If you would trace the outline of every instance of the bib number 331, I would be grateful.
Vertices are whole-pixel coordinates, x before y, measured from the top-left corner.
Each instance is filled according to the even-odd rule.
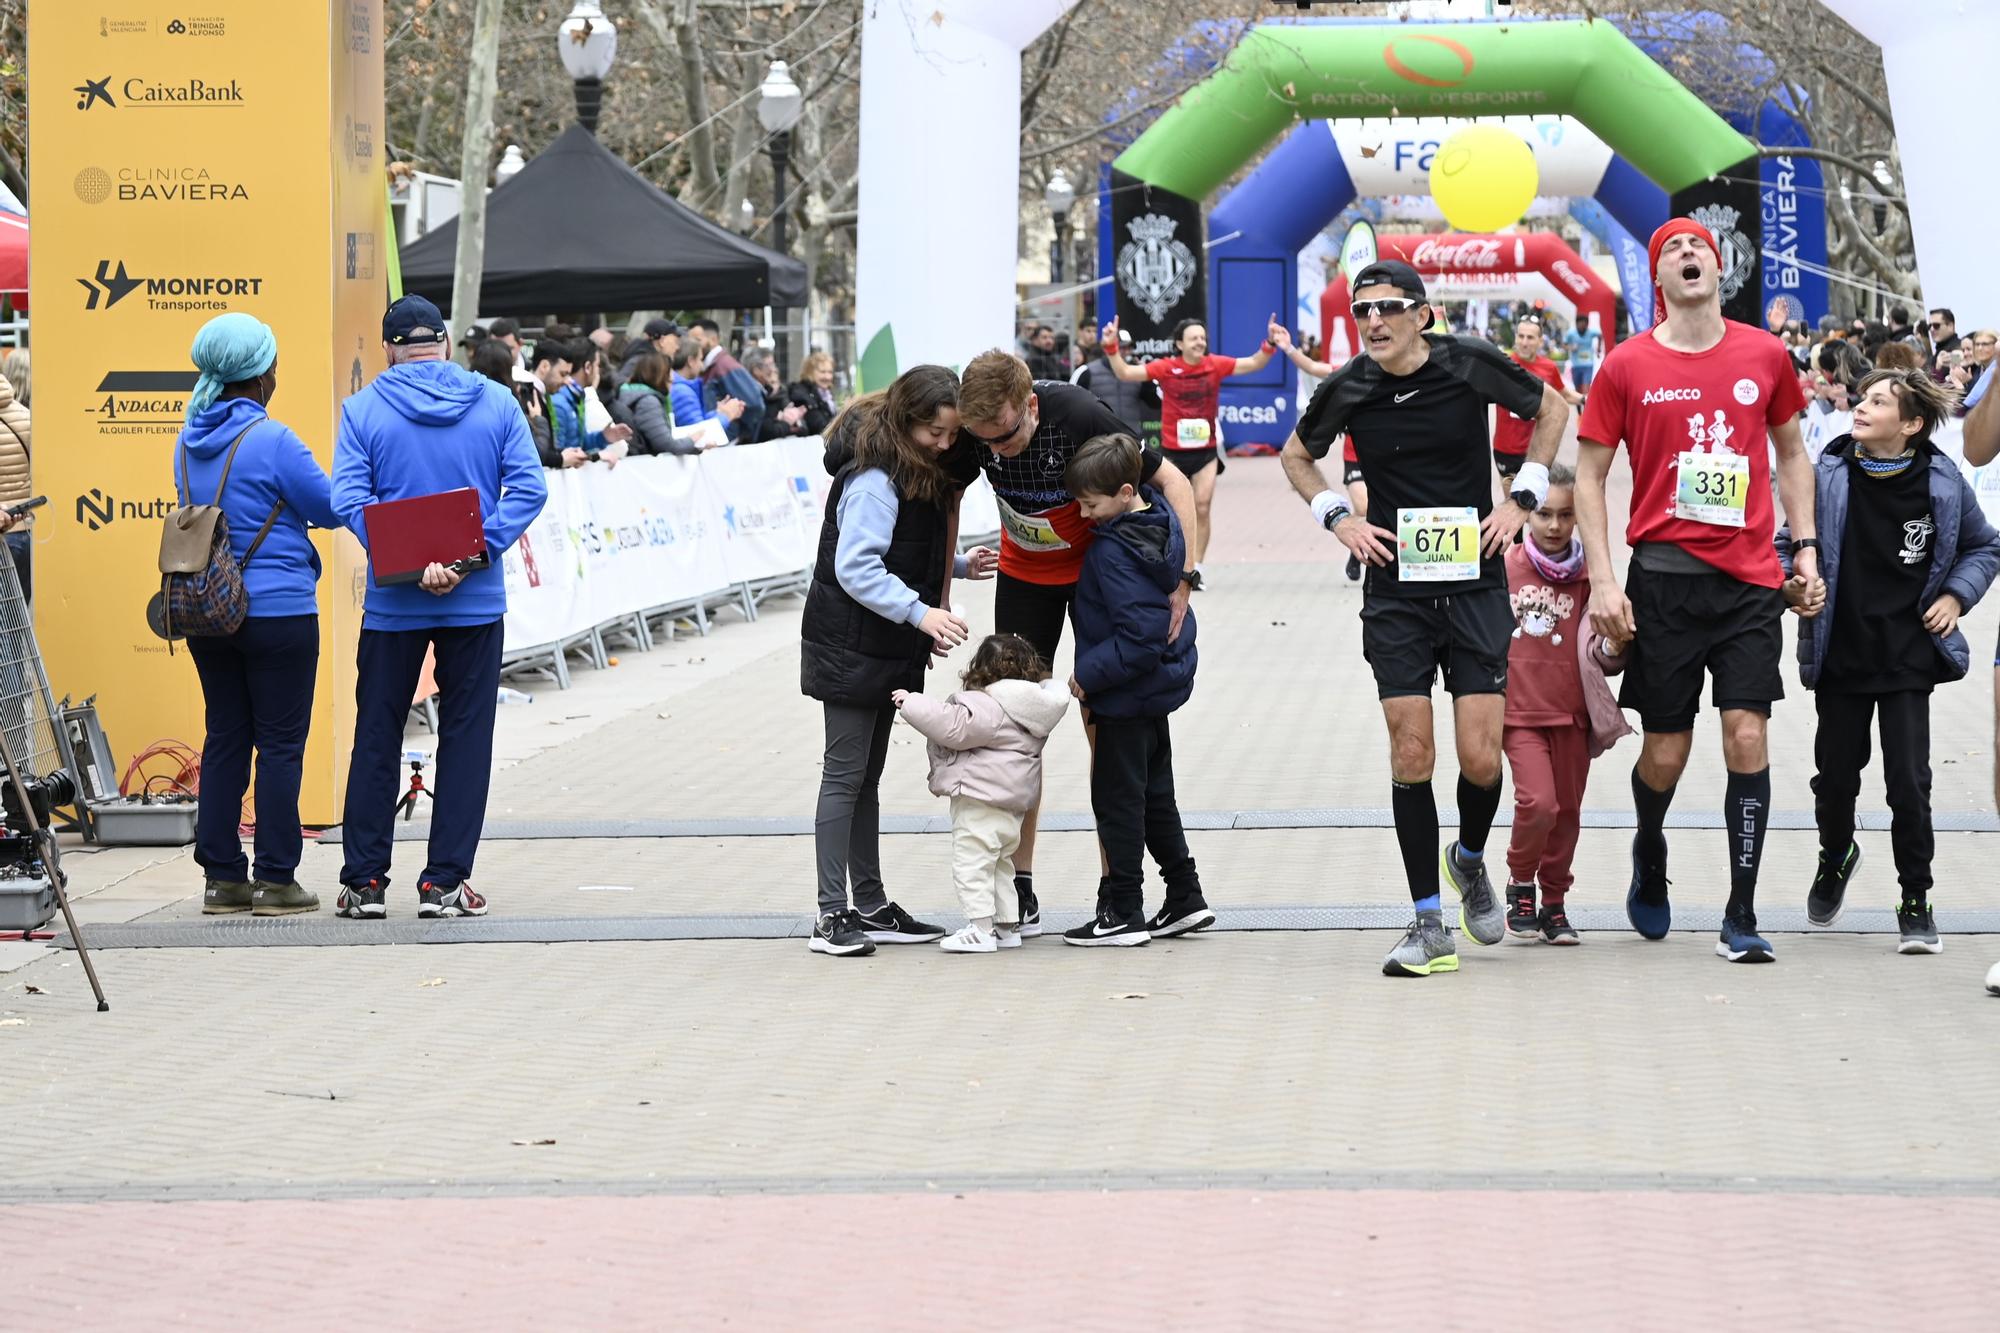
[[[1440,582],[1472,580],[1480,575],[1480,532],[1476,509],[1471,506],[1398,510],[1398,579],[1402,582]]]
[[[1745,509],[1750,482],[1749,459],[1746,455],[1684,452],[1678,456],[1678,480],[1674,510],[1675,517],[1707,524],[1737,528],[1745,527]]]

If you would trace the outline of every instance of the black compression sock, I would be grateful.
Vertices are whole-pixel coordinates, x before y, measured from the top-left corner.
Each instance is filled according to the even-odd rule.
[[[1419,900],[1439,894],[1438,853],[1439,823],[1432,782],[1426,780],[1415,783],[1392,782],[1392,811],[1412,899]]]
[[[1754,914],[1755,890],[1769,816],[1771,786],[1768,768],[1752,774],[1728,772],[1724,810],[1730,849],[1730,872],[1731,886],[1727,908],[1729,914]]]
[[[1667,844],[1664,834],[1664,823],[1677,787],[1671,786],[1664,791],[1656,791],[1644,781],[1635,764],[1630,780],[1637,818],[1638,832],[1635,845],[1642,859],[1653,865],[1664,865],[1667,855]]]
[[[1475,855],[1482,854],[1500,803],[1501,783],[1497,781],[1490,787],[1477,786],[1461,774],[1457,783],[1457,799],[1460,817],[1459,843],[1462,850]]]

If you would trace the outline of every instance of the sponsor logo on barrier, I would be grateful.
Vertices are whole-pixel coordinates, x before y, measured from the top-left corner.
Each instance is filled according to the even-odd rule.
[[[73,182],[74,193],[82,201],[93,206],[114,200],[119,203],[204,203],[219,204],[249,201],[250,195],[245,185],[235,180],[217,180],[209,168],[196,165],[164,164],[156,165],[128,165],[110,169],[90,165],[77,172]]]
[[[154,82],[142,77],[123,78],[115,95],[110,88],[115,75],[95,80],[87,79],[73,90],[80,96],[76,109],[86,111],[100,105],[111,109],[159,107],[233,107],[243,105],[246,100],[238,80],[234,79],[219,83],[195,77],[169,83]]]
[[[1551,268],[1576,295],[1586,295],[1590,290],[1590,285],[1587,279],[1573,269],[1566,259],[1558,258],[1552,262]]]
[[[99,104],[116,108],[108,86],[111,80],[111,75],[102,79],[94,80],[87,79],[73,90],[79,94],[77,110],[86,111]]]
[[[1157,214],[1146,214],[1132,220],[1127,226],[1132,239],[1121,248],[1116,263],[1117,278],[1126,295],[1157,324],[1177,305],[1192,284],[1197,268],[1196,256],[1187,244],[1176,236],[1177,224],[1173,218]]]
[[[199,377],[194,371],[138,371],[116,370],[104,373],[86,411],[102,435],[177,435],[183,423],[187,400]]]
[[[372,122],[357,121],[349,114],[344,118],[341,145],[343,154],[350,166],[359,161],[371,161],[374,154],[374,136]]]
[[[176,18],[169,21],[165,29],[169,35],[199,38],[220,38],[226,36],[226,21],[224,17],[208,16],[191,16],[184,18]]]
[[[1410,262],[1416,268],[1461,269],[1497,269],[1502,261],[1501,240],[1488,238],[1445,243],[1427,239],[1419,243],[1412,252]]]
[[[346,44],[349,51],[356,54],[367,54],[373,50],[375,19],[372,0],[348,0],[346,7]]]
[[[1642,397],[1642,406],[1677,401],[1701,401],[1701,390],[1694,388],[1685,388],[1673,389],[1661,387],[1646,391]]]
[[[373,281],[376,275],[376,234],[372,232],[346,232],[345,257],[345,276],[351,280]]]
[[[106,38],[117,36],[147,35],[151,21],[144,19],[115,18],[100,16],[100,36]]]
[[[764,537],[798,525],[798,508],[790,499],[762,504],[734,504],[726,506],[723,511],[724,521],[730,536]]]
[[[98,531],[121,519],[159,519],[167,517],[178,507],[175,497],[159,497],[144,501],[118,500],[112,495],[93,487],[86,493],[76,497],[74,513],[75,521],[93,531]]]
[[[94,277],[77,279],[86,292],[86,311],[110,310],[142,286],[145,290],[148,308],[157,311],[227,311],[246,297],[260,296],[263,278],[246,276],[196,275],[147,278],[130,277],[124,260],[117,261],[115,271],[111,260],[99,260]]]
[[[1220,404],[1217,417],[1224,425],[1276,425],[1279,419],[1279,408],[1271,405],[1254,405]]]

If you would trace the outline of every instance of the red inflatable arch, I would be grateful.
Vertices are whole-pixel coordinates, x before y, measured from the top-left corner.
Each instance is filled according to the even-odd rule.
[[[1574,302],[1580,316],[1595,315],[1607,351],[1615,341],[1616,293],[1574,249],[1554,233],[1533,232],[1501,235],[1445,234],[1377,234],[1379,256],[1405,260],[1421,274],[1539,272]],[[1345,325],[1347,347],[1361,347],[1350,312],[1350,299],[1345,275],[1336,275],[1321,297],[1322,346],[1334,346],[1333,326],[1336,318]]]

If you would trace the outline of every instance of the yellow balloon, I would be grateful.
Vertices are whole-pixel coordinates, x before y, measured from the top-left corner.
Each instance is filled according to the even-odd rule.
[[[1538,186],[1538,170],[1532,150],[1517,134],[1497,124],[1472,124],[1454,133],[1437,149],[1429,174],[1431,193],[1451,227],[1462,232],[1492,232],[1517,222],[1535,197]]]

